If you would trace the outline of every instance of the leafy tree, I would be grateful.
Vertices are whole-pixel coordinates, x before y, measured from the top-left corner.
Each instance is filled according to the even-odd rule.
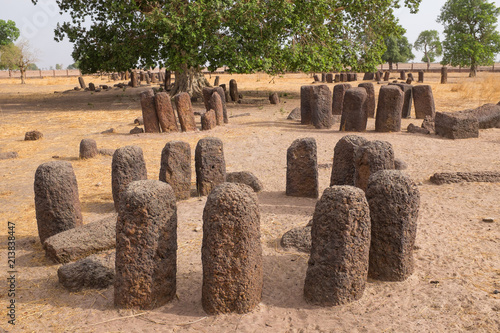
[[[493,4],[483,0],[448,0],[442,8],[441,13],[437,21],[444,25],[445,40],[443,42],[444,54],[442,64],[450,64],[453,66],[470,66],[469,77],[475,77],[477,73],[477,67],[481,65],[492,65],[496,53],[500,52],[500,34],[496,29],[497,17],[500,13],[500,9]]]
[[[386,51],[382,56],[382,60],[389,63],[389,70],[393,70],[393,63],[407,62],[415,57],[411,51],[412,47],[405,36],[399,37],[395,35],[391,35],[385,38],[384,42],[386,46]]]
[[[56,64],[55,68],[56,70],[60,70],[63,69],[63,64]]]
[[[27,70],[39,70],[38,66],[34,63],[30,64],[29,64],[27,68]]]
[[[77,69],[79,68],[79,64],[78,61],[74,63],[67,66],[67,69],[71,70],[73,69]]]
[[[416,50],[424,52],[424,57],[423,55],[422,61],[427,62],[427,69],[431,68],[430,67],[430,63],[435,61],[435,56],[442,56],[442,47],[437,30],[423,30],[419,35],[417,39],[414,44]]]
[[[14,21],[10,20],[6,21],[0,19],[0,46],[2,46],[10,44],[14,42],[18,38],[20,33],[18,28],[16,26]]]
[[[59,25],[55,31],[57,41],[67,37],[74,45],[73,58],[80,63],[80,68],[83,73],[102,71],[122,71],[132,68],[165,67],[176,72],[176,79],[172,94],[185,90],[192,95],[199,95],[202,87],[208,83],[199,70],[205,66],[212,70],[227,65],[232,72],[244,73],[262,71],[273,74],[289,71],[318,71],[350,69],[357,70],[374,70],[384,51],[383,37],[391,33],[400,36],[404,31],[397,23],[393,10],[403,3],[413,12],[417,11],[421,0],[375,0],[363,1],[341,0],[170,0],[131,0],[125,1],[57,0],[60,10],[71,14],[71,21]],[[87,26],[84,22],[91,22],[91,27]]]
[[[30,65],[34,63],[37,59],[34,53],[30,49],[29,45],[27,41],[21,41],[16,44],[11,43],[2,47],[1,62],[5,66],[9,69],[14,70],[19,70],[21,73],[21,84],[25,84],[26,75],[26,71]]]

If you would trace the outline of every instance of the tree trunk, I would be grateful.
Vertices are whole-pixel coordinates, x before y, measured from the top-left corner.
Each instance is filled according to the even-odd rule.
[[[186,68],[181,70],[175,71],[175,82],[173,87],[170,92],[171,96],[173,96],[181,92],[186,92],[192,97],[198,98],[202,97],[202,90],[203,88],[211,85],[198,68],[187,68],[187,66],[183,66]]]
[[[20,70],[21,78],[21,84],[25,84],[25,81],[26,73],[25,69],[21,68]]]
[[[392,61],[390,61],[388,62],[389,66],[389,71],[392,71],[393,69],[393,65]]]
[[[425,53],[425,55],[427,59],[427,71],[429,71],[430,67],[430,58],[427,53],[426,55]]]
[[[472,63],[470,68],[469,77],[476,77],[477,73],[477,65],[474,63]]]

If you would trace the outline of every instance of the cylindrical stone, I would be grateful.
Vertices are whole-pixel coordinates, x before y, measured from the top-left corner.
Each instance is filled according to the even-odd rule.
[[[210,110],[201,115],[201,123],[202,129],[203,131],[210,130],[216,127],[216,115],[214,110]]]
[[[218,76],[216,76],[214,82],[214,87],[220,86],[219,85],[220,77]]]
[[[413,87],[413,98],[415,111],[415,115],[417,119],[425,119],[426,115],[434,119],[435,115],[435,105],[431,85],[418,85]]]
[[[313,74],[315,75],[313,77],[315,82],[319,82],[320,80],[317,74]]]
[[[286,186],[286,195],[291,196],[317,198],[319,194],[318,183],[317,149],[315,138],[304,138],[302,139],[296,139],[288,149],[287,152],[287,163]]]
[[[441,84],[446,84],[447,82],[447,67],[443,66],[441,69]]]
[[[419,83],[423,83],[424,81],[424,71],[419,71],[418,74],[418,81]]]
[[[390,281],[402,281],[409,277],[414,271],[414,261],[413,252],[417,229],[417,223],[420,200],[419,190],[415,183],[406,175],[402,172],[397,170],[381,170],[370,176],[366,194],[370,209],[371,221],[371,240],[369,266],[369,277],[377,280]]]
[[[127,146],[118,149],[114,152],[112,162],[112,192],[115,209],[118,212],[121,195],[126,189],[129,184],[134,181],[147,179],[147,171],[142,149],[137,146]]]
[[[217,123],[217,125],[222,125],[222,123],[228,123],[228,119],[226,103],[227,100],[225,96],[225,88],[224,90],[225,85],[221,85],[221,86],[213,88],[205,87],[202,90],[203,98],[205,106],[206,111],[211,109],[215,111],[217,116],[219,108],[218,106],[214,105],[215,101],[211,101],[212,95],[216,91],[220,98],[222,105],[223,118],[223,122]]]
[[[335,85],[333,90],[332,107],[332,114],[335,115],[341,115],[342,113],[344,101],[344,96],[346,91],[351,88],[350,84],[344,83],[346,84],[339,84]]]
[[[333,164],[330,182],[330,186],[339,185],[346,185],[355,186],[355,157],[358,148],[368,142],[368,140],[362,137],[355,135],[348,135],[341,138],[337,143],[334,149]]]
[[[114,305],[120,308],[143,309],[152,309],[161,306],[175,298],[176,292],[177,213],[174,192],[168,184],[155,180],[144,180],[132,182],[122,196],[116,226],[116,251],[114,293]]]
[[[326,73],[322,73],[321,76],[321,82],[325,83],[326,81]]]
[[[310,85],[301,87],[301,124],[312,124],[319,129],[330,128],[333,124],[333,119],[331,111],[331,93],[327,85]]]
[[[394,85],[389,85],[385,86],[382,86],[379,92],[379,97],[378,101],[375,128],[375,132],[397,132],[401,131],[401,115],[404,99],[404,95],[400,88]]]
[[[138,76],[137,72],[133,71],[132,71],[130,75],[131,82],[131,86],[133,87],[137,87],[138,85]]]
[[[335,83],[339,83],[340,81],[340,74],[335,74],[334,81]]]
[[[151,83],[150,78],[150,74],[148,73],[144,73],[144,78],[146,82],[147,86],[148,85]]]
[[[195,150],[195,156],[196,182],[198,194],[202,196],[205,196],[209,194],[215,186],[225,182],[226,173],[226,169],[223,148],[223,143],[220,139],[213,137],[209,137],[199,140]]]
[[[96,87],[95,89],[95,84],[91,82],[89,84],[89,91],[95,91]]]
[[[38,231],[39,237],[42,244],[49,237],[59,233],[82,225],[82,221],[81,206],[79,198],[77,181],[71,163],[64,161],[52,161],[40,165],[36,170],[34,183],[35,203],[35,207]]]
[[[333,83],[334,77],[333,73],[327,73],[326,76],[326,82],[329,83]]]
[[[372,72],[365,72],[363,78],[363,80],[374,80],[374,73]]]
[[[395,168],[394,159],[394,151],[392,146],[389,142],[376,140],[374,141],[370,141],[358,148],[356,152],[355,161],[355,186],[365,191],[367,187],[369,178],[375,172],[382,170],[391,170]]]
[[[177,120],[175,114],[171,101],[170,95],[165,92],[161,92],[156,94],[154,98],[155,106],[156,111],[159,123],[163,132],[177,132],[178,130]]]
[[[82,139],[80,143],[79,150],[79,158],[82,159],[87,159],[92,158],[98,155],[97,142],[93,139]]]
[[[212,110],[214,110],[216,119],[216,125],[224,125],[224,111],[222,101],[220,94],[216,91],[214,90],[212,93],[210,98],[208,102],[208,107],[209,107],[207,111]]]
[[[413,92],[413,88],[410,84],[398,83],[391,83],[388,85],[394,85],[399,87],[402,91],[404,95],[403,98],[403,103],[401,117],[404,118],[410,118],[411,116],[411,110],[413,97],[412,90]]]
[[[167,71],[165,71],[165,76],[164,81],[165,87],[169,87],[171,84],[171,73],[173,73],[169,70]]]
[[[304,286],[304,298],[309,303],[322,306],[342,305],[361,298],[365,288],[367,278],[370,243],[370,211],[363,191],[351,186],[334,186],[326,189],[321,198],[316,204],[311,231],[312,245]]]
[[[389,81],[390,75],[390,71],[386,71],[384,74],[384,81]]]
[[[349,89],[345,93],[344,98],[343,109],[341,118],[340,131],[351,131],[362,132],[366,130],[367,121],[367,117],[365,104],[367,98],[367,94],[366,89],[358,87]]]
[[[366,90],[367,96],[366,100],[364,104],[366,111],[367,117],[370,118],[374,118],[375,114],[375,108],[376,104],[375,99],[375,92],[373,83],[369,82],[367,83],[361,83],[357,86],[363,88]]]
[[[155,97],[153,89],[148,89],[140,94],[141,106],[145,132],[148,133],[159,133],[160,131],[159,122],[156,110],[155,103]]]
[[[85,81],[84,80],[82,76],[81,76],[79,77],[78,78],[78,79],[81,89],[85,89],[86,87]]]
[[[256,307],[261,299],[263,283],[262,252],[260,236],[260,216],[257,197],[250,187],[242,184],[225,183],[216,187],[208,197],[203,214],[203,231],[202,254],[203,273],[202,300],[203,309],[209,314],[232,313],[247,313]]]
[[[406,72],[405,70],[401,70],[400,73],[400,80],[406,80]]]
[[[181,141],[170,141],[163,148],[161,156],[161,163],[159,175],[159,180],[168,183],[172,188],[175,194],[177,200],[190,199],[191,179],[191,149],[188,143]]]
[[[232,79],[231,79],[229,83],[229,88],[230,96],[232,101],[237,102],[239,99],[239,95],[238,91],[237,84],[236,80]]]
[[[375,80],[378,82],[382,81],[381,80],[381,74],[378,70],[376,73],[375,71]]]
[[[176,95],[174,98],[181,128],[182,132],[190,131],[194,131],[197,129],[196,126],[194,114],[192,107],[190,95],[185,92]]]
[[[270,103],[275,105],[280,103],[280,101],[278,93],[275,92],[271,94],[270,95],[269,97]]]
[[[340,76],[340,81],[342,82],[346,82],[348,81],[347,77],[347,73],[341,73]]]

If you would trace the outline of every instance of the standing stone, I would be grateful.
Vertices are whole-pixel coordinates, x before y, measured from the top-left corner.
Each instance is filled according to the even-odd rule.
[[[347,73],[341,73],[340,76],[340,82],[346,82],[348,81],[347,77]]]
[[[231,79],[229,83],[229,90],[230,96],[232,101],[237,102],[239,98],[238,87],[237,89],[237,84],[236,80],[232,79]]]
[[[367,116],[365,104],[367,98],[367,94],[366,89],[358,87],[353,88],[349,89],[345,92],[344,98],[343,109],[341,118],[341,122],[339,131],[351,131],[362,132],[366,130],[367,120]]]
[[[325,83],[326,81],[326,73],[322,73],[321,76],[322,74],[321,82]]]
[[[423,83],[424,81],[424,70],[423,72],[422,70],[418,72],[418,83]]]
[[[159,123],[161,127],[162,131],[167,133],[173,131],[177,132],[178,130],[177,120],[175,114],[171,101],[169,94],[165,92],[161,92],[156,94],[154,98],[155,106],[156,111]]]
[[[93,139],[82,139],[80,143],[79,154],[79,158],[82,159],[87,159],[92,158],[98,155],[97,142]]]
[[[225,94],[225,85],[220,85],[219,87],[211,88],[207,87],[203,88],[202,92],[206,111],[213,109],[216,113],[216,117],[219,113],[219,106],[214,104],[215,101],[210,102],[213,94],[215,91],[219,95],[221,103],[222,103],[223,121],[219,121],[218,125],[222,125],[224,123],[228,123],[228,118],[226,104],[227,100]]]
[[[374,80],[374,73],[372,72],[366,72],[365,74],[364,72],[363,80]]]
[[[147,85],[150,85],[151,81],[150,80],[150,74],[148,73],[144,73],[144,78],[146,82]]]
[[[94,83],[90,82],[89,85],[89,91],[94,91],[96,90],[95,85]]]
[[[367,277],[369,261],[370,239],[370,210],[363,191],[351,186],[335,186],[325,189],[321,198],[316,204],[311,232],[312,246],[306,274],[304,289],[304,297],[307,302],[315,305],[328,306],[345,304],[361,298],[365,288]]]
[[[220,77],[218,76],[216,76],[214,82],[214,87],[220,86],[219,85]]]
[[[329,83],[333,83],[334,77],[332,73],[327,73],[326,76],[326,82]]]
[[[275,92],[273,93],[269,96],[270,103],[276,105],[280,103],[280,101],[278,93]]]
[[[156,83],[158,82],[158,78],[156,73],[150,73],[151,81],[152,83]]]
[[[447,67],[443,66],[441,69],[441,84],[446,84],[447,82]]]
[[[235,313],[247,313],[256,307],[261,300],[263,284],[262,250],[260,235],[260,215],[257,196],[249,186],[241,184],[225,183],[215,187],[208,197],[203,214],[202,264],[203,268],[202,303],[203,308],[208,314]]]
[[[64,161],[52,161],[40,165],[36,170],[34,183],[35,205],[37,224],[39,237],[42,244],[48,238],[63,231],[71,229],[82,225],[82,220],[81,207],[79,198],[77,181],[71,163]]]
[[[375,114],[375,108],[376,104],[375,99],[375,92],[373,83],[369,82],[370,83],[361,83],[357,86],[360,87],[365,88],[367,95],[367,96],[366,100],[364,104],[366,111],[366,113],[369,118],[374,118]]]
[[[190,95],[185,92],[176,95],[174,98],[180,123],[182,132],[190,131],[194,131],[197,129],[196,126],[194,114],[192,107]]]
[[[404,80],[402,81],[406,80],[406,72],[405,70],[401,70],[400,73],[400,80]]]
[[[81,89],[85,89],[86,87],[85,81],[84,80],[82,76],[81,76],[79,77],[78,78],[78,79]]]
[[[217,123],[216,122],[216,115],[214,110],[210,110],[201,115],[201,121],[202,129],[203,131],[208,130],[210,130],[216,127]]]
[[[168,183],[172,188],[175,194],[176,200],[184,200],[190,198],[191,180],[191,149],[188,143],[181,141],[170,141],[163,148],[161,156],[161,163],[159,176],[159,180]]]
[[[317,149],[315,138],[304,138],[302,139],[296,139],[288,149],[287,152],[287,164],[286,187],[286,195],[291,196],[317,198],[319,194],[318,183]]]
[[[381,80],[381,75],[379,71],[375,72],[375,80],[378,82],[382,81]]]
[[[169,89],[169,88],[171,85],[171,71],[169,70],[167,71],[165,71],[165,77],[164,79],[165,89]]]
[[[339,185],[346,185],[355,186],[355,159],[356,153],[359,147],[362,146],[368,142],[368,140],[362,137],[355,135],[348,135],[341,138],[337,143],[334,149],[333,164],[330,182],[330,186]]]
[[[365,191],[367,187],[369,178],[375,172],[382,170],[391,170],[395,168],[394,159],[394,153],[392,145],[388,142],[375,140],[376,141],[370,141],[358,148],[356,152],[355,161],[355,186]]]
[[[404,99],[403,93],[399,87],[391,85],[381,87],[379,93],[379,97],[378,101],[376,118],[375,129],[376,132],[397,132],[401,131],[401,115]]]
[[[413,87],[413,97],[415,112],[416,119],[425,119],[426,116],[430,116],[431,118],[435,118],[435,107],[432,89],[430,85],[418,85]]]
[[[129,71],[125,71],[124,74],[124,78],[122,79],[126,80],[129,80],[130,78],[130,73]]]
[[[224,111],[222,101],[220,94],[216,91],[213,91],[213,92],[208,102],[208,110],[214,110],[216,119],[216,125],[224,125]]]
[[[121,196],[131,182],[139,180],[147,180],[147,171],[145,162],[143,156],[143,152],[141,148],[137,146],[127,146],[117,149],[113,155],[112,164],[112,193],[114,202],[115,210],[118,211]]]
[[[411,79],[411,81],[414,81],[414,78],[412,73],[408,73],[407,75],[408,79]]]
[[[145,81],[145,73],[142,71],[140,71],[139,76],[139,78],[141,82]]]
[[[402,118],[410,118],[411,116],[411,111],[413,96],[413,88],[411,85],[402,83],[391,83],[388,85],[394,85],[399,87],[402,91],[404,95],[403,98],[403,103],[401,115]]]
[[[336,83],[340,82],[340,74],[335,74],[334,81]]]
[[[133,181],[121,197],[116,227],[116,251],[114,293],[114,305],[120,308],[149,309],[159,307],[174,299],[176,295],[177,225],[177,212],[174,192],[168,184],[155,180]]]
[[[320,129],[325,128],[330,128],[333,124],[333,119],[331,111],[331,94],[327,85],[310,85],[301,87],[301,124],[313,124],[315,127]]]
[[[384,74],[384,81],[389,81],[390,75],[390,71],[386,71]]]
[[[198,194],[202,196],[208,195],[215,186],[225,182],[226,174],[226,169],[223,148],[223,143],[220,139],[213,137],[209,137],[200,139],[196,147],[195,154],[196,181]]]
[[[417,223],[420,200],[419,190],[415,183],[401,171],[393,170],[383,170],[375,173],[370,177],[366,193],[366,197],[369,204],[371,220],[371,242],[369,258],[369,267],[368,276],[373,279],[385,281],[402,281],[408,278],[414,271],[414,261],[413,252],[417,229]]]
[[[155,97],[153,89],[148,89],[140,94],[141,105],[144,124],[144,128],[146,133],[159,133],[160,131],[159,122],[156,110],[155,103]]]
[[[317,74],[314,74],[313,79],[314,77],[314,82],[319,82],[320,80]]]
[[[342,114],[344,99],[344,95],[346,91],[347,90],[351,88],[351,84],[339,84],[335,85],[333,90],[332,109],[332,114],[335,115],[340,115]]]
[[[134,87],[138,87],[139,83],[138,85],[138,76],[137,72],[133,71],[132,71],[130,76],[131,80],[131,86]]]

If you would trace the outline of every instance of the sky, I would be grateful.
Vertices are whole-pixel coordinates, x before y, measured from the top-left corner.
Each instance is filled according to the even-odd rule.
[[[65,38],[62,43],[54,41],[54,30],[59,22],[70,21],[69,15],[60,15],[58,7],[55,0],[40,0],[36,6],[32,4],[31,0],[0,0],[0,19],[5,20],[13,20],[21,33],[20,39],[22,38],[28,41],[32,49],[36,52],[38,60],[36,63],[40,69],[44,69],[55,68],[56,64],[62,64],[64,68],[75,62],[71,56],[73,45]],[[400,23],[407,31],[405,35],[408,39],[410,43],[414,43],[421,31],[426,30],[437,30],[440,34],[441,41],[444,36],[442,35],[443,27],[436,20],[446,0],[422,0],[418,14],[410,14],[409,10],[404,7],[395,11],[396,15],[399,19]],[[414,50],[415,57],[414,62],[420,62],[423,54]],[[492,1],[498,8],[500,5],[500,0]],[[500,59],[499,55],[496,59]]]

